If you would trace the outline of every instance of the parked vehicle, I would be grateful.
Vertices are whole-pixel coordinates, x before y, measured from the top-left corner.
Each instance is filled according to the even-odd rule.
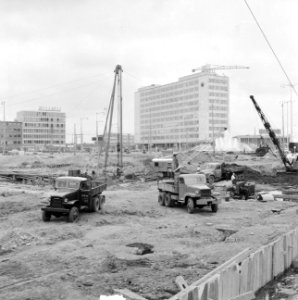
[[[222,163],[212,162],[213,163],[208,163],[204,166],[205,167],[200,169],[200,173],[202,173],[206,175],[207,182],[210,184],[212,184],[216,181],[223,180],[221,179],[226,179],[226,180],[230,179],[233,172],[229,170],[226,169],[225,164],[226,163]]]
[[[41,208],[42,212],[42,218],[44,222],[49,222],[52,216],[58,217],[63,216],[67,216],[69,222],[75,222],[78,220],[80,212],[84,210],[91,212],[96,212],[101,209],[105,201],[105,196],[101,194],[106,188],[106,183],[101,183],[85,177],[64,176],[56,178],[55,186],[55,190],[49,199],[49,204],[45,207]]]
[[[193,213],[196,207],[201,208],[205,206],[211,207],[212,212],[217,212],[218,208],[219,200],[211,194],[211,189],[206,183],[206,178],[204,174],[185,174],[179,175],[175,174],[175,179],[170,179],[158,181],[158,188],[159,192],[158,201],[161,206],[171,207],[178,204],[186,205],[188,213]]]

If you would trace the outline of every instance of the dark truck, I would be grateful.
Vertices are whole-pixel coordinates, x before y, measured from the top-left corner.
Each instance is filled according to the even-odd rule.
[[[49,222],[52,215],[56,217],[67,216],[69,222],[76,222],[79,217],[80,211],[85,210],[92,212],[96,212],[101,209],[105,201],[105,196],[101,194],[106,188],[106,183],[101,183],[90,179],[90,178],[70,176],[64,176],[56,178],[55,187],[55,192],[50,196],[49,203],[46,207],[41,208],[42,212],[42,218],[44,222]]]
[[[176,174],[176,179],[171,179],[158,181],[158,188],[159,192],[158,201],[160,205],[164,206],[171,207],[179,203],[187,206],[188,213],[193,213],[196,207],[201,208],[205,206],[210,206],[212,211],[213,212],[217,212],[218,208],[219,200],[211,194],[211,189],[206,183],[206,178],[204,174],[182,174],[180,175]]]

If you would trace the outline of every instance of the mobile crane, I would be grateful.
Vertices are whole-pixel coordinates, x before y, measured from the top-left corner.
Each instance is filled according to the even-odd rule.
[[[252,101],[257,112],[261,119],[264,126],[267,131],[272,142],[275,146],[277,149],[287,172],[297,172],[298,170],[298,161],[290,162],[286,155],[285,154],[282,149],[279,141],[275,133],[272,129],[270,124],[260,107],[256,101],[253,95],[251,95],[250,98]]]

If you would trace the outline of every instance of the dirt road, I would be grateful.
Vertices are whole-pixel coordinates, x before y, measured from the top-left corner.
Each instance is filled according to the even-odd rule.
[[[167,208],[158,206],[156,183],[134,183],[115,186],[105,192],[107,200],[103,211],[99,213],[83,213],[78,223],[72,224],[66,222],[64,218],[54,219],[49,223],[42,223],[40,209],[49,194],[49,190],[13,183],[0,185],[0,299],[35,299],[77,299],[96,300],[102,294],[111,294],[114,288],[127,288],[149,299],[166,299],[179,291],[173,281],[180,274],[190,283],[202,276],[246,247],[255,248],[272,240],[280,234],[297,225],[296,204],[288,202],[271,202],[263,203],[252,200],[245,201],[237,200],[221,203],[218,213],[212,213],[208,208],[200,210],[190,216],[184,208]],[[145,255],[137,255],[137,248],[126,246],[133,243],[146,243],[153,246],[153,252]]]

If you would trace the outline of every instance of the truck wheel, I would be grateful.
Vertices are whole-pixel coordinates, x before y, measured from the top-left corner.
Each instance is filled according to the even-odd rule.
[[[98,212],[100,208],[100,199],[97,197],[93,197],[95,198],[92,198],[90,205],[89,212]]]
[[[171,194],[170,193],[166,193],[165,198],[165,206],[168,207],[172,207],[173,206],[173,202],[171,198]]]
[[[79,209],[75,206],[71,208],[68,216],[68,221],[71,222],[77,222],[79,218]]]
[[[218,210],[218,204],[211,204],[211,208],[212,212],[216,213]]]
[[[51,218],[51,213],[44,211],[42,211],[42,220],[45,222],[49,222]]]
[[[244,191],[241,196],[241,199],[244,200],[248,200],[249,196],[248,197],[248,192],[246,191]]]
[[[213,175],[209,175],[211,176],[208,176],[208,182],[209,184],[213,184],[215,181],[215,177]]]
[[[161,206],[165,206],[165,200],[166,194],[164,192],[160,192],[159,194],[158,201]]]
[[[231,198],[234,198],[235,197],[235,193],[232,189],[229,193]]]
[[[187,203],[187,209],[188,213],[192,214],[194,212],[195,206],[194,200],[192,198],[188,198]]]

